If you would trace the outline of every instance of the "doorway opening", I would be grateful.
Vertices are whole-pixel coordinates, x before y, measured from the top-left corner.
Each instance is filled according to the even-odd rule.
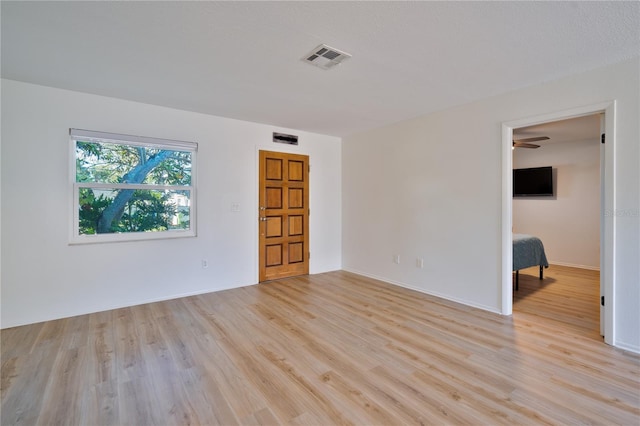
[[[613,191],[614,168],[613,155],[616,137],[615,132],[615,101],[612,101],[534,117],[503,123],[502,128],[502,282],[501,300],[502,314],[511,315],[513,311],[513,283],[512,279],[513,253],[513,148],[514,130],[546,123],[598,114],[603,114],[602,129],[606,136],[606,142],[601,150],[601,174],[600,178],[601,194],[599,210],[600,222],[600,286],[605,305],[601,310],[601,332],[606,343],[613,344],[615,329],[613,320],[615,311],[614,262],[613,240],[615,221],[614,215],[606,215],[605,212],[612,211],[614,206]]]
[[[562,327],[568,327],[583,335],[597,338],[604,334],[600,303],[601,289],[600,282],[601,190],[602,149],[601,139],[604,115],[600,113],[513,129],[514,146],[512,160],[514,172],[514,194],[512,202],[512,217],[513,235],[519,250],[514,250],[514,266],[525,267],[519,272],[513,297],[513,313],[526,313],[542,320],[551,319]],[[540,275],[538,264],[530,268],[525,268],[537,259],[529,259],[534,250],[540,250],[542,245],[551,266]],[[528,238],[533,235],[538,241]]]

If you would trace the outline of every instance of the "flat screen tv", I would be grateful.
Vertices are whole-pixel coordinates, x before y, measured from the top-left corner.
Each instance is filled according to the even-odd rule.
[[[513,169],[513,197],[528,197],[553,196],[553,186],[552,167],[550,166],[544,167],[517,169]]]

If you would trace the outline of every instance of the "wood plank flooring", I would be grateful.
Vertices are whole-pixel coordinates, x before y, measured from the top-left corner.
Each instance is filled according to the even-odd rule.
[[[562,323],[563,327],[573,327],[577,333],[600,339],[599,312],[600,287],[598,271],[551,265],[549,269],[544,269],[543,280],[539,280],[539,267],[534,267],[520,271],[520,290],[514,292],[514,298],[513,307],[516,317],[529,318],[530,315]]]
[[[605,345],[598,335],[597,304],[585,290],[594,279],[575,270],[550,267],[543,282],[524,271],[520,277],[520,290],[514,294],[514,316],[506,318],[342,271],[280,280],[260,285],[2,330],[1,424],[156,425],[220,424],[365,425],[426,424],[609,424],[636,425],[640,422],[640,356]]]

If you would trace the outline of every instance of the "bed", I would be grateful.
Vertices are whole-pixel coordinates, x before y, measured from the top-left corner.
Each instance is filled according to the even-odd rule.
[[[513,234],[513,270],[516,274],[515,285],[515,289],[518,290],[518,286],[519,270],[535,266],[539,266],[540,275],[539,276],[541,281],[543,278],[543,267],[547,269],[549,265],[547,260],[542,241],[538,238],[534,236],[523,234]]]

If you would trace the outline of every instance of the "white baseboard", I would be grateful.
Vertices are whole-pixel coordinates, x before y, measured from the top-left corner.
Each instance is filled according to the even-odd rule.
[[[120,304],[107,304],[100,306],[93,306],[88,308],[84,307],[76,311],[70,312],[60,315],[32,318],[28,320],[9,321],[5,321],[0,325],[0,329],[16,327],[43,322],[74,317],[82,315],[87,315],[99,312],[103,312],[112,310],[165,301],[204,294],[250,286],[257,285],[257,283],[252,283],[248,284],[224,285],[219,287],[211,288],[205,288],[189,292],[178,293],[164,296],[136,301],[126,301]]]
[[[553,261],[549,260],[549,264],[552,265],[556,265],[560,266],[571,267],[581,269],[600,271],[600,267],[598,266],[592,266],[575,264],[564,262]]]
[[[426,291],[423,289],[409,285],[405,283],[378,276],[353,269],[343,267],[343,270],[349,272],[360,275],[387,283],[419,292],[425,294],[471,307],[497,314],[503,315],[501,312],[494,308],[464,300],[455,298],[435,292]]]
[[[638,354],[640,354],[640,347],[639,347],[635,345],[631,345],[624,342],[616,341],[613,346],[624,350]]]

